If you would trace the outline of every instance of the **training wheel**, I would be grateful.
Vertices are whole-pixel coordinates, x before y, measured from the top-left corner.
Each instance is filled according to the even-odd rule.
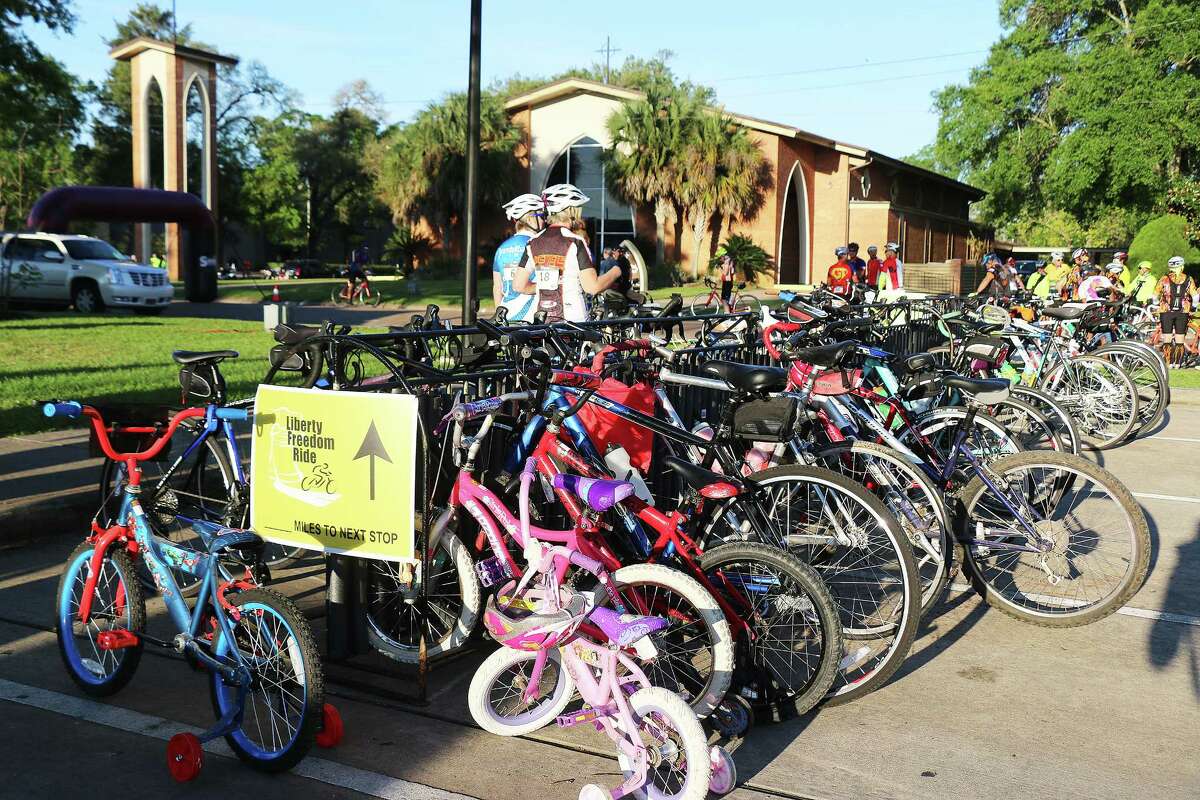
[[[167,764],[172,777],[178,782],[187,782],[196,778],[202,769],[203,761],[203,752],[199,739],[191,733],[181,733],[175,735],[169,740],[167,750]]]
[[[612,800],[612,795],[607,789],[595,784],[586,784],[581,789],[579,793],[579,800]]]
[[[332,704],[325,703],[323,707],[321,728],[316,736],[316,743],[323,748],[332,748],[337,746],[342,742],[344,735],[344,725],[340,714]]]
[[[712,728],[724,739],[730,739],[742,736],[754,725],[754,714],[753,709],[749,701],[739,695],[729,695],[715,708],[708,718]]]
[[[711,766],[710,791],[720,796],[726,795],[734,789],[737,783],[737,774],[736,765],[731,755],[723,748],[719,746],[713,746],[710,750],[710,762]]]

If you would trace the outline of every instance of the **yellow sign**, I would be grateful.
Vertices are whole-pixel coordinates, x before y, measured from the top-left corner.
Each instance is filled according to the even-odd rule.
[[[253,528],[265,539],[281,544],[367,558],[400,561],[414,560],[415,468],[418,413],[416,397],[405,395],[326,391],[260,385],[256,396],[251,471],[251,507]]]

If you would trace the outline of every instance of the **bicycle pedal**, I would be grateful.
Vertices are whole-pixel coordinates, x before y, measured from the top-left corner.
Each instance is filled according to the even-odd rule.
[[[97,647],[102,650],[109,651],[129,648],[137,646],[140,640],[137,634],[125,629],[112,630],[100,632],[97,636]]]
[[[498,557],[494,556],[480,561],[475,564],[475,569],[480,582],[485,588],[489,588],[505,580],[512,578],[506,563]]]
[[[556,718],[556,723],[559,727],[566,728],[585,723],[595,723],[600,717],[609,714],[609,709],[607,707],[599,709],[593,708],[588,708],[577,712],[561,715]]]

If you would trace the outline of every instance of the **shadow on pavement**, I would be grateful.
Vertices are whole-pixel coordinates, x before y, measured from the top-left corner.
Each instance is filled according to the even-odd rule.
[[[1200,701],[1200,638],[1196,635],[1197,625],[1160,618],[1154,621],[1149,634],[1149,660],[1156,669],[1163,670],[1180,657],[1187,659],[1194,698]],[[1178,560],[1168,583],[1163,605],[1164,610],[1177,613],[1195,613],[1194,600],[1196,577],[1200,572],[1200,527],[1195,538],[1178,546]]]

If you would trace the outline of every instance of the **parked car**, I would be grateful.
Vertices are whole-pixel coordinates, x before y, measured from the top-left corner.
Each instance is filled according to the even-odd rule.
[[[1040,262],[1035,260],[1023,260],[1017,262],[1017,270],[1022,279],[1025,280],[1036,271],[1037,267]]]
[[[282,264],[280,268],[281,276],[288,279],[315,278],[321,278],[336,277],[336,269],[328,266],[322,261],[315,259],[290,259]]]
[[[68,304],[85,313],[101,312],[107,307],[129,308],[144,314],[158,314],[173,300],[174,289],[165,270],[138,264],[104,240],[88,236],[39,233],[3,234],[3,248],[0,254],[0,292],[6,292],[12,300],[41,304]]]

